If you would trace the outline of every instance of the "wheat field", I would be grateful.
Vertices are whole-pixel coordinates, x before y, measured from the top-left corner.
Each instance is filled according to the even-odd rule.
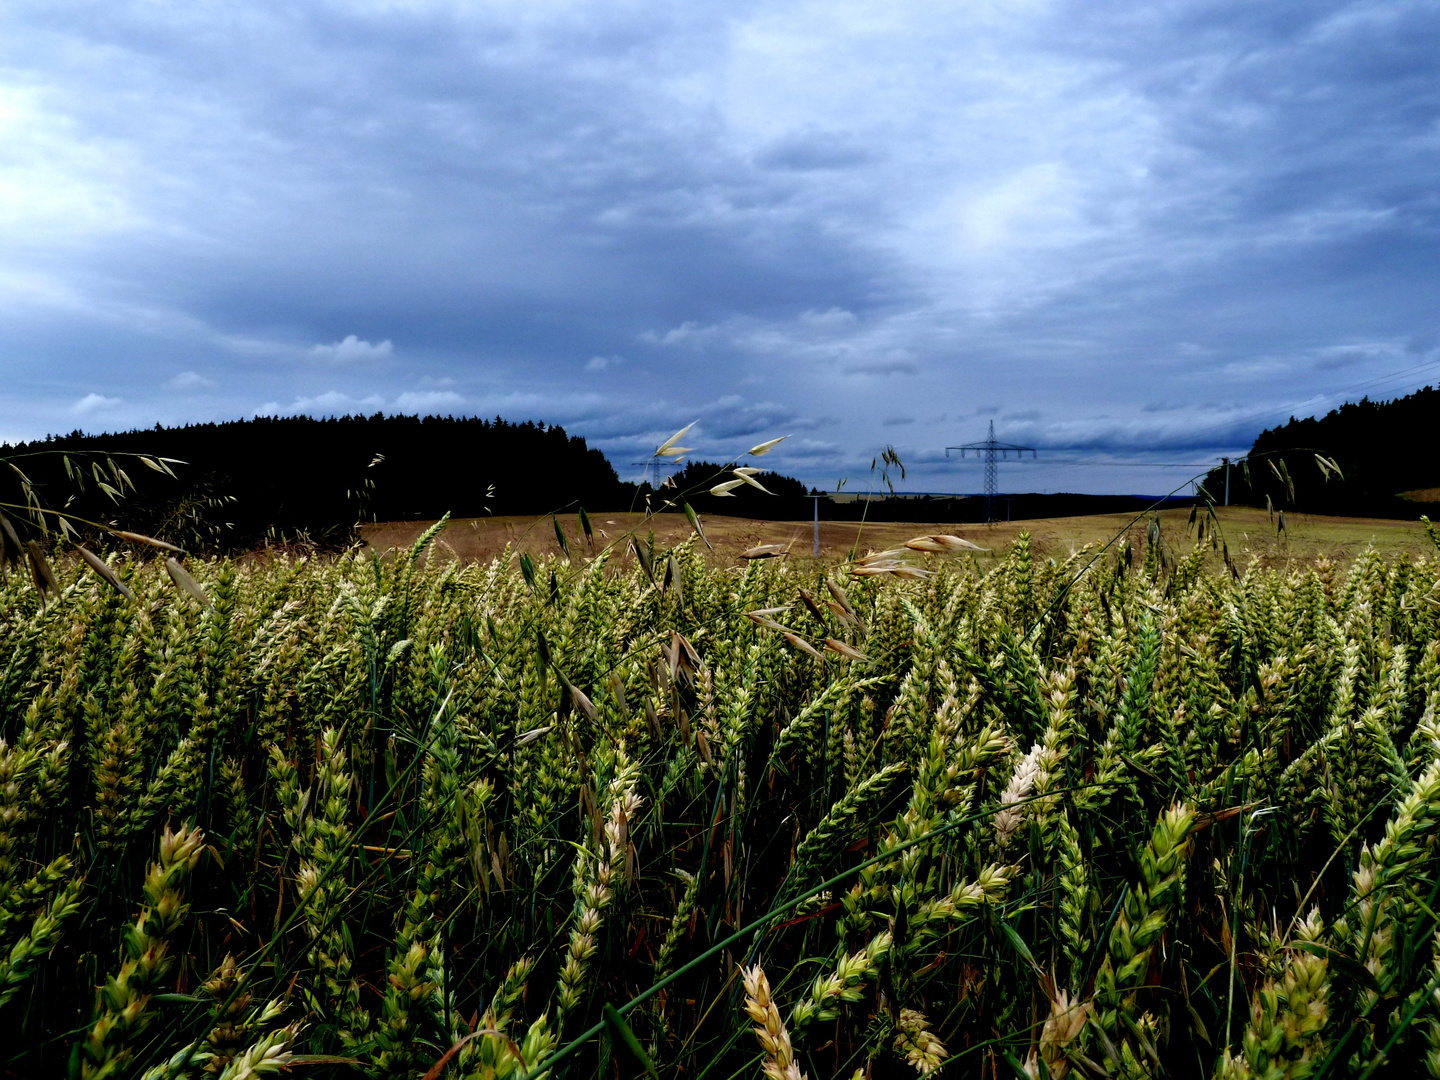
[[[935,542],[842,568],[759,558],[736,570],[708,565],[698,536],[621,563],[611,548],[469,565],[422,558],[435,529],[399,555],[191,561],[192,590],[176,590],[162,563],[110,558],[127,597],[79,563],[59,562],[48,599],[13,572],[0,581],[0,1044],[11,1076],[134,1077],[573,1077],[1199,1077],[1440,1076],[1440,849],[1440,561],[1431,556],[1214,571],[1204,546],[1177,561],[1146,545],[1041,560],[1026,536],[982,565]]]

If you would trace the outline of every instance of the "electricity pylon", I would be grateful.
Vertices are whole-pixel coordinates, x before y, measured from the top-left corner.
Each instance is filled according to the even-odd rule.
[[[992,419],[989,424],[988,438],[982,442],[946,447],[946,454],[948,459],[951,450],[958,450],[962,459],[968,451],[974,451],[977,458],[983,457],[985,468],[985,514],[987,523],[994,520],[993,511],[994,503],[997,492],[997,460],[1008,459],[1008,453],[1016,452],[1017,460],[1023,457],[1023,452],[1031,452],[1032,459],[1038,456],[1035,448],[1000,442],[996,441]]]
[[[652,491],[659,492],[661,485],[661,472],[664,461],[657,455],[644,462],[631,462],[632,467],[642,467],[645,471],[642,476],[653,471],[654,480],[651,485]]]

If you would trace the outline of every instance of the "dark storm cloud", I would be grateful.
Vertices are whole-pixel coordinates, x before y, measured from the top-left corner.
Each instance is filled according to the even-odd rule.
[[[370,410],[465,412],[556,421],[597,441],[622,468],[693,419],[699,456],[725,457],[770,434],[796,433],[768,462],[829,484],[894,440],[918,489],[975,488],[980,475],[942,450],[986,433],[1043,449],[1025,477],[1033,486],[1143,491],[1154,472],[1080,468],[1080,459],[1200,460],[1246,446],[1261,427],[1356,396],[1402,392],[1440,377],[1440,175],[1440,10],[1435,3],[1029,4],[947,10],[928,5],[307,4],[239,4],[7,5],[0,20],[0,339],[11,391],[0,411],[0,437],[271,412]]]
[[[767,168],[800,171],[847,169],[864,165],[874,159],[874,152],[852,142],[846,134],[808,129],[783,136],[762,149],[756,157],[756,163]]]

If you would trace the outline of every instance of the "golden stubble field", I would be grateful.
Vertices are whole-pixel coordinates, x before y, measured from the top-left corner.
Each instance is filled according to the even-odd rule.
[[[1257,557],[1266,567],[1309,561],[1322,555],[1344,565],[1370,545],[1387,558],[1433,550],[1419,521],[1330,517],[1293,513],[1286,514],[1286,532],[1277,533],[1278,518],[1249,507],[1228,507],[1217,511],[1223,538],[1233,558],[1242,566]],[[820,522],[821,560],[828,562],[842,561],[854,547],[858,554],[885,549],[926,533],[951,533],[1003,555],[1022,531],[1029,531],[1036,555],[1061,558],[1088,543],[1103,544],[1125,531],[1137,552],[1141,552],[1150,516],[1111,514],[1020,521],[994,524]],[[550,515],[457,519],[441,535],[438,549],[464,561],[485,561],[501,553],[507,544],[535,556],[560,552]],[[789,558],[810,559],[814,548],[812,521],[768,521],[702,515],[701,524],[714,548],[713,563],[734,564],[744,550],[760,544],[788,544]],[[636,529],[643,536],[653,528],[657,546],[671,546],[692,533],[689,523],[681,512],[650,516],[638,513],[595,513],[590,516],[596,532],[591,545],[584,544],[576,514],[557,518],[577,553],[587,553]],[[433,521],[372,523],[361,528],[362,538],[379,551],[411,544]],[[1188,552],[1197,538],[1186,509],[1161,512],[1162,542],[1172,554]],[[982,553],[976,557],[986,563],[991,557]]]

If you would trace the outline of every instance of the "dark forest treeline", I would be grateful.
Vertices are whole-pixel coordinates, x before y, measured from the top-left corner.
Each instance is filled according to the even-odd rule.
[[[708,488],[732,477],[720,463],[688,462],[656,496],[648,484],[621,480],[603,453],[557,425],[471,418],[374,415],[333,418],[271,417],[94,435],[81,432],[0,448],[0,456],[19,466],[33,483],[41,504],[99,522],[121,518],[125,528],[173,541],[193,550],[242,550],[270,541],[349,542],[357,521],[432,520],[448,512],[458,517],[537,514],[582,506],[596,512],[655,506],[683,496],[701,513],[773,519],[807,518],[813,510],[803,483],[770,471],[755,477],[772,495],[744,485],[728,497],[709,495]],[[176,460],[172,479],[127,456],[115,459],[136,484],[120,508],[96,484],[91,467],[110,455],[138,454]],[[16,476],[0,477],[0,502],[23,503]]]
[[[1425,506],[1398,497],[1399,493],[1440,486],[1440,458],[1435,450],[1440,429],[1440,391],[1427,387],[1407,396],[1382,403],[1366,399],[1341,406],[1322,417],[1292,418],[1285,424],[1262,432],[1253,443],[1247,465],[1230,467],[1230,502],[1265,507],[1267,496],[1275,509],[1293,507],[1304,512],[1415,519]],[[1225,472],[1219,467],[1206,476],[1205,488],[1218,503],[1225,495]],[[1314,460],[1317,453],[1337,463],[1344,476],[1326,475]]]
[[[622,482],[603,454],[553,424],[456,417],[375,415],[320,419],[305,417],[266,418],[94,435],[77,432],[0,451],[23,468],[47,506],[63,506],[98,521],[122,512],[127,526],[202,548],[234,548],[302,534],[318,542],[346,540],[357,520],[433,519],[448,511],[460,516],[537,513],[576,504],[607,509],[628,506],[635,495],[635,485]],[[137,489],[119,512],[92,483],[78,496],[60,455],[44,451],[64,451],[82,466],[85,454],[141,453],[180,460],[174,480],[121,458]],[[17,502],[12,476],[0,499]]]

